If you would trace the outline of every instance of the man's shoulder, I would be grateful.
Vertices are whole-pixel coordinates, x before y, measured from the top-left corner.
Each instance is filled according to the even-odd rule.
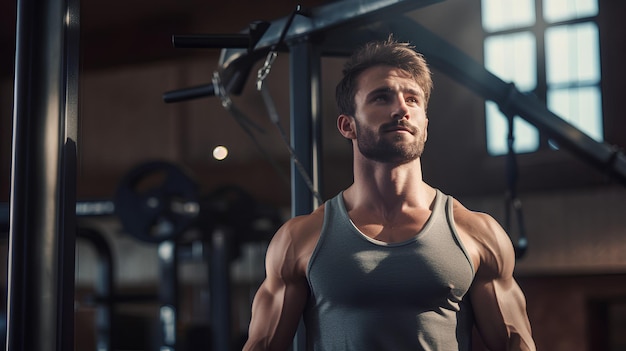
[[[305,235],[308,233],[321,230],[324,218],[325,205],[323,204],[309,214],[296,216],[286,221],[281,229],[290,233],[297,235]]]
[[[324,205],[309,214],[297,216],[287,220],[275,234],[270,243],[267,254],[267,258],[268,262],[273,263],[277,270],[282,272],[282,276],[292,276],[290,277],[304,276],[306,271],[306,267],[319,238],[323,221]]]
[[[298,249],[304,246],[309,246],[311,241],[316,241],[320,234],[324,218],[324,211],[325,205],[322,205],[309,214],[296,216],[288,220],[281,226],[272,239],[272,243],[284,246],[289,246],[293,249]]]
[[[502,260],[508,260],[514,256],[512,243],[508,235],[496,219],[487,213],[469,210],[455,198],[453,208],[455,226],[462,237],[471,240],[471,244],[480,258],[482,264],[487,263],[494,271],[501,271]]]
[[[481,232],[486,231],[492,231],[494,225],[499,226],[496,220],[488,213],[471,210],[464,206],[461,202],[454,198],[452,198],[453,204],[453,212],[455,223],[461,226],[467,227],[474,232],[477,231]]]

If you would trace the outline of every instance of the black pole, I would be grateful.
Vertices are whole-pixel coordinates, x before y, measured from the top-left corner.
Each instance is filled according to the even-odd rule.
[[[78,0],[17,0],[16,55],[10,214],[8,288],[7,351],[74,350],[74,296],[76,173],[76,134],[78,78]]]
[[[96,295],[94,301],[97,307],[95,321],[96,328],[95,333],[96,337],[95,350],[100,351],[111,351],[116,344],[113,338],[115,334],[113,325],[115,288],[114,287],[114,261],[112,251],[108,243],[103,234],[92,228],[79,228],[77,232],[77,238],[87,241],[95,250],[97,258],[97,268],[98,273],[96,277],[95,289]]]
[[[321,194],[320,188],[321,160],[321,109],[320,72],[321,54],[316,46],[308,41],[303,41],[290,47],[291,124],[291,142],[294,150],[303,167],[310,177],[314,188]],[[292,161],[291,173],[292,181],[292,215],[295,216],[309,213],[318,205],[305,180],[299,173],[294,162]],[[305,332],[303,323],[301,322],[293,344],[293,351],[306,350]]]
[[[320,192],[321,156],[321,112],[320,69],[321,55],[318,48],[307,40],[290,46],[290,51],[291,123],[291,143],[296,155],[311,179],[314,188]],[[292,184],[292,215],[296,216],[309,213],[318,205],[313,194],[307,185],[306,181],[300,174],[294,162],[292,162],[291,172]]]
[[[161,282],[159,286],[159,299],[161,304],[159,313],[160,327],[160,341],[159,350],[164,351],[172,351],[176,350],[178,341],[177,334],[178,319],[179,315],[178,306],[178,268],[179,264],[178,255],[178,244],[175,239],[160,242],[158,246],[158,253],[160,269]]]
[[[230,266],[233,241],[233,234],[232,230],[226,227],[220,226],[214,230],[211,236],[211,251],[209,276],[210,286],[210,309],[212,333],[212,351],[227,351],[231,350],[232,329],[231,326],[231,287]]]

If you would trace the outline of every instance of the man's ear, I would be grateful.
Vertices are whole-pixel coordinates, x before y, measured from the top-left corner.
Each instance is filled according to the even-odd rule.
[[[356,139],[356,128],[354,118],[344,114],[340,114],[337,119],[337,127],[339,131],[345,138],[350,139]]]
[[[428,134],[428,122],[429,122],[428,118],[425,119],[424,136],[424,142],[428,141],[427,140]]]

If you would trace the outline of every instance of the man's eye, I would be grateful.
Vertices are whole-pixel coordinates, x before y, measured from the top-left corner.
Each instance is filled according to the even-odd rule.
[[[388,101],[388,97],[385,95],[379,95],[374,97],[374,101],[380,102],[384,102]]]
[[[409,103],[418,104],[419,102],[418,98],[410,97],[406,99],[407,103]]]

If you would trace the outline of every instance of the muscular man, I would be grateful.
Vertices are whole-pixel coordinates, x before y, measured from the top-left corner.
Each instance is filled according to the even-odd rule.
[[[428,185],[422,179],[421,157],[427,137],[428,121],[426,111],[432,84],[430,72],[423,58],[406,43],[397,42],[391,38],[386,41],[368,43],[346,62],[343,78],[337,88],[336,95],[340,114],[337,120],[338,131],[353,143],[354,175],[353,184],[310,214],[290,219],[276,233],[269,246],[266,258],[266,277],[254,299],[248,340],[243,350],[287,350],[291,344],[300,319],[304,317],[308,350],[339,351],[471,350],[472,328],[475,324],[489,350],[535,350],[523,294],[513,277],[514,253],[510,239],[498,223],[489,215],[470,211],[455,199]]]

